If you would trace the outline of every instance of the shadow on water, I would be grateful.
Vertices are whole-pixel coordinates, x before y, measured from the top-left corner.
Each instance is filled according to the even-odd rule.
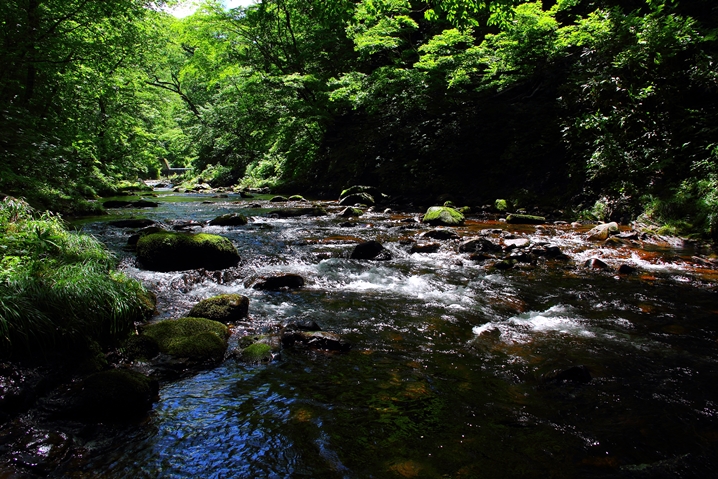
[[[403,216],[364,215],[353,228],[341,227],[333,209],[327,217],[282,219],[272,217],[269,203],[240,203],[166,194],[152,211],[119,210],[114,217],[141,216],[158,221],[206,221],[221,214],[238,211],[254,218],[243,228],[195,227],[231,238],[243,257],[236,277],[199,277],[188,272],[154,273],[141,270],[123,248],[128,232],[107,226],[106,218],[81,225],[124,256],[125,270],[159,294],[161,317],[184,315],[197,300],[229,291],[249,296],[252,326],[257,332],[297,319],[313,320],[353,343],[352,351],[338,355],[285,350],[270,365],[245,365],[230,359],[216,369],[164,385],[147,423],[121,431],[102,447],[84,444],[86,452],[61,471],[62,477],[208,477],[417,478],[596,477],[710,477],[718,472],[718,367],[716,278],[686,266],[679,251],[669,247],[653,252],[640,248],[597,248],[571,230],[546,231],[518,227],[513,234],[559,245],[573,259],[498,272],[455,253],[456,243],[447,242],[434,254],[410,254],[402,240],[427,229],[421,225],[401,229]],[[296,272],[306,278],[307,286],[300,291],[271,293],[245,288],[244,277],[269,272]],[[356,241],[379,238],[394,253],[391,261],[363,262],[347,259]],[[629,260],[641,267],[639,274],[624,277],[579,267],[587,257],[599,254],[607,263]],[[464,236],[497,226],[474,222],[459,232]],[[591,376],[560,376],[582,364]]]

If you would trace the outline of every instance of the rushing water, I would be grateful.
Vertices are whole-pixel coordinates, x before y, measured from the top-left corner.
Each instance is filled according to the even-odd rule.
[[[258,333],[295,320],[311,320],[353,343],[349,353],[327,354],[284,350],[271,364],[247,365],[231,359],[214,369],[164,385],[147,422],[118,431],[113,439],[80,443],[83,452],[58,474],[64,477],[149,478],[354,478],[659,477],[714,477],[718,472],[718,308],[715,271],[699,269],[689,261],[691,252],[663,245],[599,247],[568,226],[540,228],[471,221],[455,231],[466,237],[491,229],[494,242],[507,235],[558,245],[572,258],[500,271],[456,253],[457,241],[443,241],[440,251],[432,254],[410,254],[407,240],[430,228],[410,220],[418,215],[366,214],[349,229],[335,206],[326,217],[286,219],[272,218],[269,202],[161,193],[159,209],[137,211],[117,210],[109,219],[134,214],[160,221],[205,221],[227,212],[239,211],[254,218],[247,226],[200,228],[231,238],[243,258],[237,273],[200,278],[187,272],[157,273],[139,270],[131,254],[122,250],[129,232],[108,226],[105,218],[81,226],[124,256],[124,269],[158,294],[160,317],[183,316],[196,301],[221,293],[238,293],[250,297],[250,320],[238,329]],[[244,287],[244,277],[272,272],[297,272],[307,280],[304,289],[284,292],[262,292]],[[379,239],[394,255],[390,261],[361,261],[347,259],[357,240]],[[598,256],[612,267],[627,261],[638,267],[638,274],[623,276],[583,268],[584,260]],[[592,377],[591,382],[549,381],[552,373],[585,364]]]

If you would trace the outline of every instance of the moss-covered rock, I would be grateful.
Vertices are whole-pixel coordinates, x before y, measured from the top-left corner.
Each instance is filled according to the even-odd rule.
[[[82,388],[72,409],[72,415],[81,420],[119,422],[140,418],[144,416],[150,408],[158,393],[158,386],[157,382],[138,372],[125,369],[113,369],[94,374],[86,378],[82,384]]]
[[[352,207],[351,206],[346,208],[339,213],[339,216],[344,217],[357,217],[362,216],[363,212],[360,208]]]
[[[157,341],[159,348],[161,352],[175,357],[187,358],[198,361],[219,361],[223,358],[227,345],[228,328],[222,323],[204,318],[186,317],[182,318],[162,321],[148,325],[143,329],[143,334]]]
[[[217,217],[213,219],[209,222],[209,225],[216,226],[237,226],[246,225],[248,221],[247,217],[238,213],[229,213]]]
[[[270,344],[263,342],[256,342],[243,349],[240,354],[240,359],[247,362],[253,363],[268,362],[273,358],[273,352]]]
[[[236,266],[240,258],[236,249],[229,239],[221,236],[203,233],[197,234],[174,232],[162,232],[148,235],[139,239],[137,243],[137,255],[140,262],[145,268],[155,271],[177,271],[200,268],[215,270]]]
[[[423,218],[422,222],[433,225],[455,226],[463,224],[465,220],[464,215],[452,208],[443,206],[433,206],[428,209]]]
[[[273,202],[285,202],[289,200],[286,197],[282,196],[274,196],[268,201]]]
[[[546,218],[541,216],[537,216],[525,214],[519,214],[515,213],[513,214],[509,214],[506,219],[506,222],[510,224],[541,224],[546,223]]]
[[[339,205],[345,205],[349,206],[352,205],[359,204],[367,206],[375,206],[376,202],[374,197],[368,193],[364,192],[350,194],[344,197],[339,201]]]
[[[193,307],[189,313],[190,317],[204,318],[226,323],[240,320],[248,315],[249,299],[245,296],[237,294],[224,294],[202,300]]]
[[[295,201],[304,202],[308,201],[302,196],[300,195],[293,195],[288,198],[288,201]]]

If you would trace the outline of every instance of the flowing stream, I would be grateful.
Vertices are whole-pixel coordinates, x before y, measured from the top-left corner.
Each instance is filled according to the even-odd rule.
[[[144,423],[121,429],[101,440],[89,435],[82,447],[83,453],[57,475],[72,478],[310,478],[711,477],[718,473],[718,274],[689,260],[695,252],[664,244],[603,245],[586,241],[586,233],[567,226],[512,226],[497,222],[473,220],[454,230],[464,238],[482,233],[495,242],[517,237],[559,246],[569,260],[546,260],[498,271],[457,252],[458,240],[442,241],[438,252],[410,254],[408,242],[431,228],[416,221],[418,214],[366,213],[349,228],[336,205],[328,202],[329,216],[280,219],[271,214],[274,205],[265,199],[216,198],[198,194],[184,195],[160,191],[159,208],[113,211],[110,217],[85,221],[80,228],[102,239],[123,258],[123,269],[158,295],[159,318],[182,317],[198,300],[222,293],[238,293],[250,297],[250,318],[237,330],[254,333],[276,330],[277,325],[308,319],[352,342],[348,354],[284,350],[269,364],[249,365],[230,358],[214,369],[161,385],[159,400]],[[130,231],[109,226],[106,221],[135,215],[163,222],[204,222],[226,212],[241,212],[253,219],[246,227],[193,227],[230,238],[243,258],[236,271],[200,275],[190,272],[156,273],[138,269],[132,253],[123,250]],[[303,289],[281,292],[258,291],[243,286],[247,276],[277,272],[299,273],[307,280]],[[347,259],[358,240],[380,240],[393,254],[389,261],[363,261]],[[597,256],[613,268],[627,261],[639,269],[632,275],[588,269],[582,263]],[[591,381],[558,380],[555,374],[582,365],[590,372]]]

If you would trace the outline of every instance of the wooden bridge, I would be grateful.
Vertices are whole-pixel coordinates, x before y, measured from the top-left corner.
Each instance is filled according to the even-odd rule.
[[[191,168],[172,168],[167,160],[168,159],[162,158],[162,165],[163,163],[162,173],[167,176],[175,175],[176,174],[180,174],[191,170]]]

